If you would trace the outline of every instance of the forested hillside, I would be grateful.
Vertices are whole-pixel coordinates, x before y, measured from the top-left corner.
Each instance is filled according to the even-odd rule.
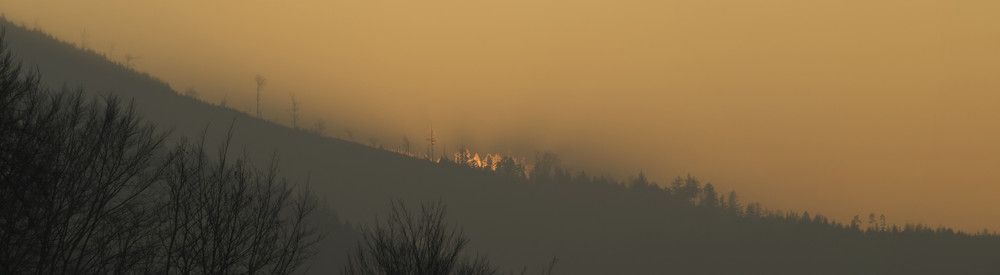
[[[943,228],[914,225],[895,225],[881,217],[867,214],[854,221],[835,221],[810,213],[766,210],[759,204],[739,201],[737,193],[720,190],[689,175],[661,185],[650,181],[640,174],[623,181],[562,169],[556,156],[540,153],[530,164],[499,157],[485,164],[465,154],[434,161],[328,137],[257,119],[249,115],[184,96],[153,77],[111,62],[98,53],[85,51],[41,33],[3,21],[11,51],[30,68],[38,68],[42,86],[60,94],[62,86],[82,86],[86,96],[111,94],[134,104],[135,112],[146,121],[173,132],[164,142],[171,146],[186,138],[219,145],[233,127],[230,147],[253,163],[266,165],[276,156],[281,174],[294,182],[309,182],[310,193],[334,212],[322,207],[315,213],[333,220],[327,223],[328,234],[309,272],[328,275],[347,261],[347,254],[358,233],[340,226],[342,219],[352,225],[370,224],[376,216],[389,214],[392,198],[414,203],[439,200],[448,206],[448,222],[460,225],[470,240],[469,251],[477,251],[505,270],[543,270],[554,256],[558,259],[556,274],[717,274],[721,273],[802,274],[886,273],[907,274],[994,274],[1000,271],[1000,238],[990,234],[966,234]]]

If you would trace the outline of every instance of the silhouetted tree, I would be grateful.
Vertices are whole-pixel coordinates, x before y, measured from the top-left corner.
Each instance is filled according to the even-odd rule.
[[[326,127],[326,123],[324,119],[320,118],[321,119],[317,119],[313,127],[313,131],[316,135],[323,136],[325,135]]]
[[[647,177],[645,176],[643,172],[640,172],[631,182],[630,187],[637,190],[644,190],[650,187],[650,183]]]
[[[344,130],[348,138],[348,140],[353,141],[354,141],[354,137],[352,131],[348,129],[345,128]]]
[[[435,145],[439,140],[434,131],[432,126],[430,130],[430,132],[429,137],[426,139],[429,143],[428,147],[429,159],[434,160],[434,149]]]
[[[266,79],[261,75],[257,74],[254,79],[255,79],[256,87],[256,116],[258,119],[262,118],[261,114],[260,107],[261,92],[263,87],[266,83]]]
[[[471,167],[478,167],[478,165],[474,162],[478,161],[478,155],[474,159],[471,152],[463,144],[458,151],[454,155],[454,159],[455,163]]]
[[[87,101],[80,90],[72,91],[66,88],[58,95],[40,90],[38,77],[35,73],[24,74],[7,48],[4,34],[0,34],[0,174],[0,274],[28,274],[72,273],[76,274],[115,273],[133,270],[150,251],[146,237],[152,209],[144,198],[145,190],[163,178],[163,168],[158,163],[164,135],[138,119],[131,107],[123,107],[116,97],[108,97],[101,101]]]
[[[296,93],[290,93],[291,105],[290,111],[292,122],[292,128],[298,130],[299,130],[299,125],[298,125],[300,114],[300,104],[297,100],[295,94]]]
[[[572,182],[572,170],[568,168],[560,167],[562,166],[558,166],[553,169],[553,177],[552,181],[556,183],[563,184],[568,184]],[[647,182],[647,187],[649,186]]]
[[[856,230],[860,230],[861,228],[861,223],[862,223],[861,219],[859,215],[855,215],[852,219],[850,223],[850,228]]]
[[[874,213],[870,213],[869,215],[867,231],[877,231],[878,229],[878,224],[876,219],[876,215]]]
[[[448,274],[498,274],[497,270],[484,258],[469,259],[461,254],[468,241],[457,226],[449,226],[444,221],[447,207],[441,202],[421,204],[419,213],[410,212],[402,201],[394,201],[392,205],[390,215],[384,219],[376,219],[374,226],[361,226],[361,239],[353,252],[349,256],[348,265],[343,269],[342,274],[411,274],[415,275]]]
[[[826,225],[830,223],[829,222],[828,218],[821,214],[817,214],[813,216],[813,222]]]
[[[501,161],[502,157],[498,154],[491,154],[487,153],[482,160],[482,168],[486,170],[495,171],[497,167],[497,164]]]
[[[680,200],[694,205],[701,191],[700,182],[689,174],[686,178],[677,177],[674,181],[671,186],[672,190],[672,194]]]
[[[81,34],[81,41],[80,48],[83,49],[87,49],[88,45],[88,38],[89,38],[86,27],[84,27]]]
[[[715,190],[713,185],[711,183],[707,183],[704,187],[701,193],[701,196],[699,200],[699,205],[703,207],[710,208],[719,208],[720,204],[718,197],[718,195]]]
[[[756,202],[753,202],[746,205],[746,212],[745,214],[747,217],[758,218],[762,217],[762,208],[760,204]]]
[[[136,56],[129,54],[127,54],[124,56],[125,60],[125,67],[129,69],[132,69],[132,61],[141,57],[137,56]]]
[[[737,193],[735,191],[731,191],[727,197],[726,196],[725,205],[725,209],[730,212],[738,214],[742,214],[743,209],[739,202]]]
[[[288,274],[294,271],[310,253],[314,230],[306,221],[316,200],[295,194],[286,181],[277,181],[275,169],[265,172],[253,168],[245,157],[229,163],[223,149],[217,162],[205,157],[203,148],[186,146],[183,141],[172,153],[163,148],[166,135],[140,119],[131,106],[123,106],[117,98],[109,95],[100,100],[86,100],[81,89],[54,94],[40,89],[38,75],[22,73],[0,34],[0,195],[0,274],[79,274],[252,273]]]
[[[402,139],[402,149],[405,153],[409,154],[411,151],[411,143],[407,136],[405,134]]]
[[[531,181],[545,182],[554,180],[553,179],[555,168],[559,167],[560,160],[556,155],[550,152],[535,152],[535,162],[529,176]]]
[[[291,274],[313,253],[312,246],[322,237],[308,218],[316,208],[316,199],[303,189],[297,192],[287,180],[278,177],[277,163],[273,161],[267,169],[259,169],[251,165],[246,155],[232,159],[228,150],[232,133],[230,128],[230,135],[219,146],[213,159],[209,157],[203,141],[195,146],[183,141],[173,153],[168,177],[159,191],[169,198],[156,208],[160,215],[158,255],[163,258],[156,261],[158,273],[203,274],[263,273],[270,274]]]
[[[811,223],[813,219],[812,220],[812,216],[807,212],[809,211],[804,211],[799,220],[802,222],[807,223]]]
[[[513,178],[522,179],[525,175],[525,170],[523,166],[519,163],[511,156],[504,156],[501,161],[497,163],[496,173],[502,176]]]

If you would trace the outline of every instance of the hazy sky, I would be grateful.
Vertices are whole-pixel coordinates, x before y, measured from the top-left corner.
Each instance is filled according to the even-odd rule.
[[[944,224],[966,230],[1000,229],[1000,203],[1000,113],[1000,1],[846,0],[791,1],[787,0],[651,0],[358,1],[262,1],[0,0],[0,11],[12,20],[40,28],[64,40],[85,45],[122,62],[126,53],[138,57],[133,66],[165,80],[178,91],[192,86],[210,103],[227,99],[229,105],[248,112],[253,109],[255,73],[269,78],[263,92],[267,119],[289,123],[290,92],[303,101],[306,124],[324,117],[331,135],[343,137],[345,127],[363,142],[374,136],[387,146],[397,146],[403,134],[422,142],[431,123],[452,152],[460,143],[481,150],[527,154],[533,149],[556,151],[569,166],[623,177],[642,170],[661,184],[687,172],[772,208],[818,211],[846,223],[853,214],[884,213],[895,223],[920,221],[932,225]]]

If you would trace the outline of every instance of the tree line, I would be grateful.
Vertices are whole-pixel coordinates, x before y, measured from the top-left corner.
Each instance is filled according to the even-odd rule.
[[[712,183],[703,183],[698,179],[689,174],[684,177],[676,177],[669,185],[663,186],[651,181],[641,172],[625,181],[618,181],[606,176],[592,176],[583,171],[574,172],[562,166],[558,156],[549,152],[537,152],[533,163],[529,165],[524,159],[508,155],[492,154],[477,154],[463,147],[449,159],[445,159],[443,163],[463,168],[480,170],[493,175],[515,180],[540,184],[555,184],[589,186],[602,186],[621,189],[628,192],[640,193],[685,207],[692,207],[710,213],[731,215],[740,218],[826,225],[839,229],[857,231],[871,234],[878,233],[909,233],[960,234],[956,230],[942,226],[933,227],[917,223],[909,223],[901,225],[890,224],[884,214],[869,213],[864,220],[861,215],[855,215],[849,223],[838,222],[821,214],[811,214],[807,211],[802,212],[767,209],[757,202],[742,202],[735,190],[721,194]],[[994,231],[985,230],[978,232],[972,232],[974,236],[993,237],[1000,236]]]

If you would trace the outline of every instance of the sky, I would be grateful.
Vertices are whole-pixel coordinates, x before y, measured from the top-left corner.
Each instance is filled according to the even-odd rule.
[[[290,124],[291,93],[300,101],[306,126],[325,119],[329,135],[345,138],[348,129],[360,143],[375,138],[386,147],[398,147],[405,134],[420,148],[432,127],[451,153],[462,144],[480,152],[511,153],[531,158],[533,150],[555,151],[568,167],[623,179],[640,171],[662,184],[689,173],[724,190],[736,190],[744,200],[758,201],[770,208],[817,212],[847,223],[852,215],[885,214],[892,223],[920,222],[972,231],[1000,230],[1000,203],[1000,83],[1000,2],[991,0],[818,0],[814,1],[640,0],[371,1],[312,0],[262,1],[0,0],[0,10],[6,17],[124,62],[124,55],[137,56],[132,65],[169,83],[175,90],[196,89],[203,99],[253,113],[256,74],[267,78],[262,97],[264,118]]]

